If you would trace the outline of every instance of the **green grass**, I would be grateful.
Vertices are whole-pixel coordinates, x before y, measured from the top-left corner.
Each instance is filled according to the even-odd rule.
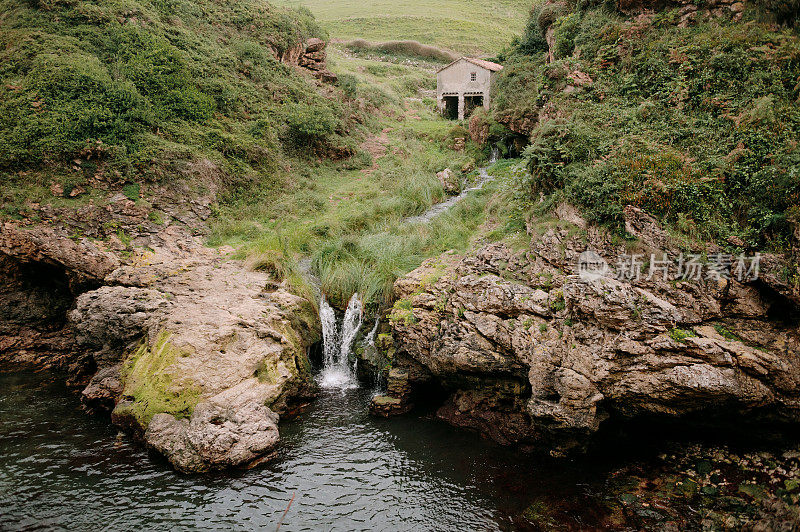
[[[3,216],[19,219],[31,216],[26,201],[77,207],[90,201],[101,206],[109,192],[90,188],[95,177],[114,182],[114,188],[146,209],[152,184],[165,185],[184,178],[191,192],[216,187],[219,191],[208,243],[234,245],[251,268],[264,270],[309,298],[312,292],[297,265],[308,257],[330,300],[344,302],[357,290],[369,302],[386,302],[393,281],[432,255],[451,249],[464,249],[493,208],[489,191],[478,193],[427,225],[403,225],[403,218],[421,213],[445,196],[435,174],[448,166],[457,172],[472,167],[485,156],[473,145],[460,154],[451,149],[454,136],[464,137],[467,131],[435,114],[435,72],[442,61],[396,55],[385,50],[351,50],[343,46],[329,46],[329,68],[339,75],[339,85],[322,89],[273,58],[272,48],[282,51],[311,36],[327,36],[308,12],[255,1],[215,2],[208,0],[82,0],[35,2],[0,0],[4,17],[0,43],[0,165]],[[332,11],[354,23],[347,10],[386,25],[382,30],[351,35],[372,40],[415,39],[453,48],[491,51],[506,42],[519,15],[527,10],[526,2],[485,4],[460,0],[425,8],[409,3],[334,5]],[[219,168],[219,176],[195,176],[186,171],[191,163],[207,158]],[[54,181],[67,192],[80,185],[88,190],[74,199],[55,197],[49,188]],[[436,40],[423,39],[421,33],[435,29]],[[330,152],[353,154],[333,161]]]
[[[412,0],[381,0],[370,2],[347,0],[277,0],[278,4],[290,6],[304,6],[310,9],[322,26],[327,29],[333,38],[345,40],[363,39],[375,42],[398,40],[413,40],[465,54],[494,55],[509,43],[513,36],[522,33],[531,4],[530,0],[502,0],[490,2],[482,2],[478,0],[442,0],[435,2],[420,2]]]

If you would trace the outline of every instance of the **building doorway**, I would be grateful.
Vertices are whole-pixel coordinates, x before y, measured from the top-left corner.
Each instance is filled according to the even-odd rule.
[[[476,108],[483,107],[483,95],[474,95],[472,96],[465,96],[465,105],[464,114],[465,118],[469,117]]]
[[[449,120],[454,120],[458,119],[458,96],[443,96],[443,101],[444,105],[442,111],[444,117]]]

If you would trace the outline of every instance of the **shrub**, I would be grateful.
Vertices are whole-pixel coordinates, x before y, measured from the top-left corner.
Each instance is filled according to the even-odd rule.
[[[542,34],[561,17],[565,16],[570,12],[570,8],[566,2],[555,2],[557,3],[543,5],[536,13],[536,22],[539,29]]]
[[[304,103],[298,103],[287,106],[284,113],[284,117],[289,138],[298,145],[316,144],[325,140],[340,126],[339,120],[330,107],[322,105],[311,105]]]
[[[543,29],[539,26],[538,19],[544,3],[541,3],[533,7],[521,39],[517,40],[514,44],[518,52],[529,55],[548,51],[548,45],[546,41]]]
[[[554,54],[556,58],[564,58],[572,55],[575,45],[574,41],[580,30],[580,15],[577,13],[571,13],[560,18],[555,22],[554,45]]]

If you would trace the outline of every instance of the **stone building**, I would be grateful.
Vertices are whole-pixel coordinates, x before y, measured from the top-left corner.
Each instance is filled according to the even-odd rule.
[[[504,67],[493,62],[471,58],[463,57],[442,68],[437,72],[437,96],[438,108],[443,115],[451,119],[463,119],[469,116],[474,109],[480,106],[488,109],[490,105],[490,91],[493,78]]]

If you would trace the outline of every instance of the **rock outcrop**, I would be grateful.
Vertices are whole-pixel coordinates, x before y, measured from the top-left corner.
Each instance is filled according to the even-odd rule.
[[[0,340],[0,360],[6,368],[28,366],[65,368],[77,362],[81,353],[66,322],[66,313],[77,294],[84,290],[100,285],[107,274],[119,265],[118,258],[87,239],[70,239],[66,232],[45,226],[26,228],[7,222],[0,225]]]
[[[326,42],[318,38],[311,38],[304,43],[300,43],[281,54],[275,53],[276,58],[284,64],[297,66],[312,74],[316,78],[325,83],[335,83],[338,77],[328,69],[327,62]]]
[[[0,317],[0,354],[6,367],[12,364],[40,367],[57,366],[68,370],[74,385],[83,382],[82,400],[90,410],[112,412],[112,421],[144,439],[147,444],[167,456],[177,469],[188,472],[251,465],[265,459],[278,440],[277,417],[315,395],[306,350],[320,338],[319,322],[312,304],[274,281],[265,273],[246,270],[240,262],[227,258],[228,251],[205,248],[187,230],[172,224],[155,233],[139,233],[143,246],[130,248],[124,256],[112,253],[105,242],[71,238],[64,232],[45,225],[26,229],[6,223],[0,233],[0,272],[3,276]]]
[[[458,175],[449,168],[435,174],[445,192],[449,194],[455,194],[460,192],[460,185]]]
[[[554,455],[583,448],[610,417],[620,421],[662,416],[672,419],[729,419],[800,423],[800,314],[796,302],[769,287],[764,279],[741,281],[705,275],[695,280],[664,279],[644,269],[642,276],[612,276],[613,268],[578,274],[577,267],[585,251],[594,250],[597,263],[616,264],[619,256],[631,253],[596,228],[562,222],[533,238],[529,248],[518,253],[501,244],[491,244],[466,257],[450,254],[428,261],[395,284],[396,303],[391,314],[395,352],[394,367],[408,372],[411,388],[436,382],[449,396],[438,415],[456,425],[472,428],[503,444],[549,449]],[[668,236],[646,212],[626,211],[630,232],[640,235],[640,257],[659,257],[672,248]],[[374,407],[384,413],[407,399],[397,392]]]

